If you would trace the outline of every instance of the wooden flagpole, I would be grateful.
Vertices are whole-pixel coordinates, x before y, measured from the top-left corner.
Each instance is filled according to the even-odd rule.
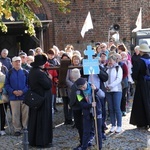
[[[96,140],[97,150],[99,150],[99,145],[98,132],[97,123],[97,119],[96,106],[94,108],[94,118],[95,126],[95,130]],[[92,94],[93,102],[97,102],[95,100],[95,96],[94,89],[92,89]],[[91,83],[93,84],[94,83],[93,80],[93,75],[91,72]]]

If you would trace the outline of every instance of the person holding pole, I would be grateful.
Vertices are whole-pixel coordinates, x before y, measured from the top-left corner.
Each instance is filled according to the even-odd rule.
[[[102,112],[101,103],[99,99],[105,97],[105,93],[100,89],[97,89],[95,85],[93,84],[88,83],[84,78],[80,78],[75,81],[75,85],[76,85],[78,89],[76,92],[76,97],[78,101],[78,102],[81,106],[83,114],[83,132],[82,143],[81,150],[85,150],[88,148],[88,144],[90,140],[91,136],[91,132],[93,131],[92,127],[93,127],[95,117],[93,116],[96,116],[97,120],[97,125],[96,123],[98,134],[98,149],[101,150],[102,146]],[[93,110],[94,107],[96,107],[96,115],[95,112]],[[93,96],[93,92],[94,90],[94,94]]]
[[[101,89],[103,92],[107,92],[106,91],[104,84],[104,81],[105,83],[108,79],[108,75],[104,69],[100,66],[100,73],[98,74],[93,74],[88,76],[88,82],[95,85],[97,89]],[[100,102],[101,102],[102,110],[102,139],[105,140],[106,140],[105,129],[107,129],[105,119],[106,121],[106,105],[105,107],[106,103],[106,99],[105,97],[103,98],[99,98]]]

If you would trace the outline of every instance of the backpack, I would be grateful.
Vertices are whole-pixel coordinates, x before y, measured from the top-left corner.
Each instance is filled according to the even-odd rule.
[[[150,59],[141,58],[139,58],[143,60],[146,66],[146,76],[145,74],[144,79],[150,81]]]
[[[25,69],[23,69],[23,71],[26,77],[28,76],[28,71]],[[8,72],[8,76],[10,79],[10,76],[12,72],[13,69],[10,69]]]

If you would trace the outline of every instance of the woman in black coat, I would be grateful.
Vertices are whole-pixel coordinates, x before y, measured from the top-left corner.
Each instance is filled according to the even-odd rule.
[[[141,59],[140,58],[134,63],[133,67],[133,71],[132,76],[136,84],[135,94],[134,97],[132,109],[131,113],[130,124],[136,125],[137,127],[141,127],[147,129],[150,127],[150,79],[149,81],[144,79],[144,77],[146,74],[146,67],[145,62]],[[140,51],[141,58],[150,59],[150,56],[147,54],[150,53],[150,50],[147,44],[141,44],[139,49]]]
[[[29,109],[29,116],[28,129],[28,133],[29,145],[34,146],[45,147],[49,147],[52,143],[53,134],[52,129],[52,96],[51,91],[52,83],[50,78],[43,70],[43,66],[47,60],[46,56],[42,55],[36,55],[33,63],[31,63],[32,68],[29,73],[29,86],[31,89],[33,91],[41,96],[45,97],[45,100],[41,107],[37,109]]]

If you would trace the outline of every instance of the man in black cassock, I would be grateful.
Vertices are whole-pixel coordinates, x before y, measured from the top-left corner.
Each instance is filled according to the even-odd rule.
[[[29,111],[28,133],[29,145],[32,146],[36,146],[44,148],[46,147],[50,147],[52,143],[53,136],[52,125],[52,96],[51,91],[52,83],[50,77],[43,71],[43,67],[45,63],[47,60],[46,56],[42,55],[36,55],[33,63],[31,63],[32,68],[29,73],[29,85],[32,91],[33,91],[41,96],[45,97],[45,100],[41,107],[37,109],[30,108]]]
[[[136,125],[139,128],[144,128],[147,130],[150,126],[150,79],[149,81],[144,78],[144,77],[146,74],[146,67],[145,62],[141,59],[150,59],[149,52],[150,54],[150,50],[148,45],[146,44],[141,44],[139,48],[140,52],[140,54],[141,58],[137,59],[137,60],[133,65],[133,71],[132,76],[136,84],[135,94],[134,97],[132,109],[131,113],[130,124]]]

